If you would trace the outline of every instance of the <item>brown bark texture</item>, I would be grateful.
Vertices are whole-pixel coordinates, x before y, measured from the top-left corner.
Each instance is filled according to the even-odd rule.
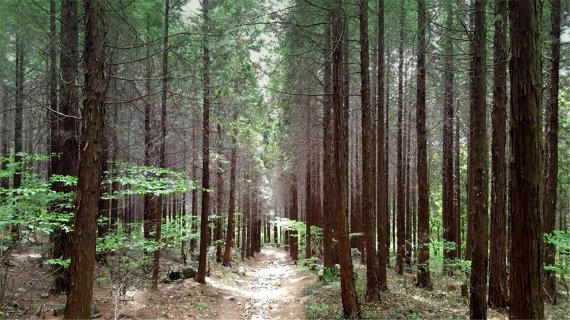
[[[210,186],[209,157],[210,159],[209,140],[210,100],[209,93],[210,81],[209,77],[210,57],[208,42],[209,8],[209,0],[203,0],[202,6],[204,39],[203,40],[203,98],[202,143],[202,200],[200,230],[199,259],[199,265],[195,279],[199,283],[205,284],[207,257],[208,242],[209,234],[208,219],[210,208]]]
[[[444,247],[444,274],[451,275],[453,271],[449,264],[453,259],[457,259],[457,246],[458,242],[457,219],[454,204],[453,148],[454,103],[453,78],[453,40],[451,32],[447,31],[445,42],[443,62],[444,64],[444,101],[443,124],[442,177],[442,205],[443,227],[443,240],[447,243]],[[445,6],[446,12],[446,24],[445,28],[450,31],[453,27],[453,9],[452,2],[448,2]]]
[[[378,0],[378,33],[377,46],[378,50],[377,63],[378,69],[377,80],[378,88],[377,111],[377,191],[377,233],[378,267],[377,278],[379,289],[383,291],[387,290],[387,261],[389,254],[389,241],[388,230],[389,222],[388,199],[388,168],[387,157],[386,130],[387,124],[385,120],[385,108],[384,97],[385,93],[384,78],[384,69],[385,65],[384,60],[384,0]]]
[[[81,149],[78,176],[76,203],[77,211],[75,216],[72,240],[70,274],[70,286],[64,315],[64,319],[86,319],[90,317],[92,303],[95,261],[98,202],[100,192],[101,166],[103,146],[104,124],[104,98],[107,82],[104,73],[104,50],[105,28],[103,17],[103,1],[99,0],[85,1],[85,79],[83,108],[82,112]]]
[[[546,116],[545,158],[544,207],[544,233],[549,234],[554,231],[556,218],[558,177],[558,160],[559,104],[559,80],[560,58],[560,46],[561,0],[551,0],[551,29],[550,31],[551,51],[550,79],[547,105]],[[550,270],[545,270],[545,299],[552,304],[557,304],[556,275],[554,271]],[[551,266],[555,265],[555,261],[556,249],[554,244],[545,243],[545,266]]]
[[[425,50],[426,12],[424,0],[418,0],[418,42],[417,81],[417,107],[416,111],[417,149],[418,203],[417,207],[418,209],[418,270],[416,286],[423,288],[431,289],[432,285],[430,276],[429,263],[429,249],[430,237],[429,214],[429,190],[427,166],[427,148],[426,117],[426,95],[425,80],[426,76],[425,63]]]
[[[332,5],[332,38],[334,45],[332,64],[332,78],[333,92],[332,103],[334,111],[334,129],[335,135],[334,144],[334,163],[336,177],[335,182],[335,191],[337,195],[333,210],[335,218],[338,253],[340,265],[341,296],[344,316],[348,318],[361,318],[360,309],[354,283],[352,257],[351,259],[348,234],[348,105],[343,103],[343,86],[342,82],[343,68],[343,51],[349,49],[343,45],[345,21],[346,17],[342,14],[343,0],[336,0]]]
[[[400,27],[399,36],[400,34],[400,42],[398,52],[399,57],[398,72],[398,93],[397,132],[397,177],[396,186],[397,190],[396,195],[397,199],[396,230],[396,240],[397,252],[395,270],[397,274],[402,275],[403,273],[403,266],[405,251],[405,186],[403,148],[403,59],[404,23],[404,9],[403,2],[401,2],[399,23]]]
[[[511,49],[512,53],[510,63],[511,103],[511,159],[510,170],[511,188],[510,195],[511,215],[510,232],[511,236],[509,257],[510,263],[509,275],[510,279],[510,303],[509,314],[511,318],[522,319],[542,319],[544,315],[542,284],[542,261],[543,249],[542,216],[544,205],[542,201],[543,183],[543,169],[541,115],[541,92],[542,94],[540,35],[540,0],[509,1]]]
[[[503,308],[508,306],[508,295],[506,264],[506,256],[507,210],[506,205],[507,201],[506,150],[506,72],[508,55],[506,39],[507,25],[507,0],[495,0],[495,16],[494,53],[494,67],[492,125],[492,159],[491,214],[490,237],[491,247],[489,273],[489,306],[495,308]]]
[[[474,6],[474,29],[471,35],[472,46],[470,104],[470,140],[468,162],[468,172],[470,179],[468,190],[468,208],[472,233],[469,235],[472,247],[471,258],[470,289],[470,318],[475,319],[487,318],[487,282],[488,248],[488,159],[486,98],[486,35],[485,16],[486,0],[476,0]]]

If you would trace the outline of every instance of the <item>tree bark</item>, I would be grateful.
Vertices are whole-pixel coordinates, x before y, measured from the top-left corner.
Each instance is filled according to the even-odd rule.
[[[418,255],[418,272],[416,286],[431,289],[432,287],[430,276],[429,263],[429,249],[430,237],[429,214],[429,194],[427,154],[426,109],[426,98],[425,79],[426,75],[425,64],[425,46],[426,12],[424,0],[418,0],[418,27],[419,31],[418,35],[417,90],[417,109],[416,118],[417,124],[416,128],[417,132],[417,164],[418,186],[418,238],[419,242]]]
[[[161,105],[161,130],[160,153],[160,168],[166,168],[166,139],[167,131],[166,127],[167,117],[167,96],[169,88],[168,69],[169,35],[169,22],[170,0],[165,0],[164,30],[163,37],[162,66],[162,82]],[[154,240],[158,245],[161,241],[162,219],[166,209],[165,196],[161,195],[158,199],[158,208],[155,212],[153,223],[155,229]],[[156,289],[158,286],[158,282],[160,267],[160,255],[161,251],[159,247],[153,254],[153,263],[152,288]]]
[[[217,170],[216,179],[217,183],[216,190],[216,221],[215,230],[216,252],[216,260],[218,263],[222,262],[222,220],[223,192],[224,187],[223,176],[222,158],[218,156],[217,166]],[[217,140],[218,148],[217,152],[220,154],[223,152],[222,131],[220,123],[218,121],[217,128]]]
[[[305,234],[305,258],[307,259],[312,256],[311,239],[312,241],[311,232],[311,227],[313,223],[313,202],[312,198],[313,196],[312,192],[311,169],[311,161],[310,150],[309,155],[307,160],[306,165],[305,204],[305,223],[306,227]]]
[[[237,161],[236,157],[237,147],[237,132],[235,128],[232,137],[232,146],[230,164],[230,179],[229,194],[228,217],[228,221],[226,239],[223,261],[223,265],[227,266],[231,266],[231,251],[233,244],[233,240],[235,225],[235,211],[236,207],[235,203],[236,183],[236,173]],[[234,115],[234,121],[238,120],[237,119],[237,111]]]
[[[145,143],[144,148],[144,162],[145,166],[149,167],[154,165],[154,140],[152,126],[153,122],[152,101],[152,90],[151,86],[152,72],[152,67],[151,48],[149,39],[151,38],[150,23],[150,17],[147,20],[147,40],[148,42],[146,46],[146,76],[145,87],[146,93],[144,113],[144,139]],[[145,193],[143,201],[144,208],[143,215],[143,232],[145,239],[149,240],[152,239],[151,234],[153,219],[157,214],[158,209],[156,195],[149,193]]]
[[[298,206],[297,183],[297,178],[295,173],[293,173],[290,192],[291,196],[291,203],[290,214],[289,218],[295,222],[299,220],[298,211]],[[298,259],[298,231],[295,229],[289,231],[290,255],[292,260],[297,261]]]
[[[332,66],[331,61],[332,49],[331,26],[330,24],[332,20],[329,15],[329,23],[326,24],[324,30],[324,44],[323,54],[324,60],[323,73],[324,83],[323,110],[323,207],[324,214],[323,233],[323,263],[325,268],[332,268],[336,260],[337,253],[333,250],[333,229],[334,222],[332,213],[334,201],[334,191],[333,187],[334,173],[333,163],[334,141],[334,121],[332,105]]]
[[[454,213],[456,225],[456,230],[457,234],[455,236],[457,240],[456,253],[456,257],[461,260],[462,246],[462,232],[463,226],[461,216],[461,185],[460,162],[461,158],[460,153],[460,144],[459,117],[457,112],[456,114],[455,128],[454,157],[454,162],[455,162],[453,170],[454,170]]]
[[[375,203],[376,188],[375,184],[376,168],[375,164],[376,154],[372,136],[373,134],[373,115],[370,100],[369,50],[368,27],[368,0],[359,0],[360,35],[361,102],[362,118],[362,171],[363,169],[362,182],[363,189],[362,196],[362,212],[364,220],[364,232],[366,256],[366,267],[367,281],[366,300],[371,301],[376,301],[380,299],[379,289],[377,275],[378,262],[376,250],[376,239],[375,228],[376,224]]]
[[[506,72],[508,55],[506,39],[507,25],[507,0],[496,0],[495,5],[494,64],[493,108],[492,115],[492,175],[491,227],[490,232],[491,250],[489,272],[489,306],[495,308],[503,308],[508,307],[506,261],[506,235],[507,213],[506,203],[507,199],[506,176],[506,104],[507,100],[506,91]]]
[[[209,19],[209,0],[203,0],[202,6],[203,8],[203,31],[204,35],[203,44],[203,118],[202,127],[203,131],[202,154],[202,205],[201,212],[200,235],[199,258],[199,265],[195,280],[200,283],[205,284],[206,269],[209,232],[208,221],[210,202],[209,191],[210,193],[209,168],[209,111],[210,106],[209,87],[209,74],[210,62],[208,41]]]
[[[77,208],[72,239],[69,292],[64,315],[64,319],[86,319],[90,317],[92,300],[95,262],[98,201],[100,191],[101,169],[104,127],[104,98],[107,82],[104,73],[104,50],[105,28],[103,17],[103,1],[97,0],[85,1],[85,83],[82,116],[81,147],[78,176],[76,204]]]
[[[487,289],[488,243],[488,163],[486,97],[486,37],[485,14],[486,0],[476,0],[474,10],[474,31],[471,35],[472,47],[472,55],[471,66],[472,72],[470,96],[470,140],[468,164],[468,173],[471,177],[468,189],[468,204],[472,234],[469,235],[472,246],[471,259],[470,290],[470,318],[475,319],[487,318],[487,303],[486,299]]]
[[[443,121],[442,180],[442,210],[443,222],[444,258],[444,263],[443,270],[446,275],[453,275],[453,270],[449,265],[452,259],[457,259],[457,225],[454,204],[453,147],[453,133],[454,109],[453,102],[454,98],[453,85],[453,41],[451,32],[447,31],[446,33],[443,62],[444,66],[444,117]],[[453,26],[453,9],[452,2],[446,3],[446,30],[452,30]]]
[[[379,290],[387,291],[387,262],[389,255],[389,234],[388,236],[389,224],[388,195],[388,180],[387,137],[386,133],[387,127],[387,117],[385,117],[385,108],[384,97],[385,93],[384,84],[385,79],[384,72],[384,4],[384,0],[378,0],[378,35],[377,44],[378,54],[377,59],[378,71],[377,78],[378,88],[377,111],[377,189],[377,219],[378,265],[377,279]]]
[[[545,179],[544,183],[545,189],[544,198],[544,233],[549,234],[554,232],[557,208],[558,156],[559,100],[558,101],[559,89],[560,49],[560,33],[561,7],[560,0],[551,0],[551,29],[550,31],[551,49],[550,81],[546,115],[545,160]],[[552,304],[557,304],[556,276],[554,271],[550,270],[545,270],[545,299]],[[546,242],[544,262],[546,266],[555,266],[555,261],[556,249],[554,244]]]
[[[544,203],[542,202],[543,182],[542,136],[541,131],[541,92],[542,94],[540,35],[540,2],[536,0],[530,1],[509,1],[511,46],[512,52],[510,64],[511,104],[511,155],[512,161],[510,166],[511,190],[511,204],[512,208],[510,230],[511,234],[510,255],[510,303],[509,314],[511,318],[526,319],[543,319],[544,313],[542,286],[542,257],[543,251],[542,216]]]
[[[338,253],[340,265],[341,294],[344,316],[348,318],[361,318],[360,310],[354,285],[353,268],[350,252],[348,232],[348,138],[348,105],[343,104],[343,87],[342,83],[343,67],[343,50],[349,50],[342,45],[345,35],[343,31],[346,17],[342,15],[343,0],[334,0],[332,14],[332,38],[334,43],[332,75],[333,93],[332,101],[334,112],[334,122],[335,140],[334,157],[336,180],[335,178],[337,200],[333,209],[336,222],[336,232],[338,243]]]
[[[399,33],[400,37],[400,42],[398,52],[399,56],[398,73],[398,105],[397,122],[398,126],[397,131],[397,181],[396,185],[397,189],[397,209],[396,228],[397,248],[396,265],[395,270],[397,274],[402,275],[403,273],[403,264],[405,252],[405,192],[403,146],[403,59],[404,23],[404,2],[401,2],[400,9],[400,17],[399,19],[400,29]]]

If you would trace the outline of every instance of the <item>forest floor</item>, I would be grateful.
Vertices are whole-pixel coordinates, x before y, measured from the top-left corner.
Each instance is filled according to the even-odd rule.
[[[171,283],[160,283],[157,290],[150,290],[148,278],[149,273],[117,268],[118,264],[113,261],[116,257],[108,257],[108,263],[98,264],[94,293],[97,309],[91,318],[104,319],[254,319],[305,319],[305,308],[303,303],[306,299],[304,289],[308,283],[317,281],[316,274],[303,270],[294,264],[283,249],[268,247],[251,259],[241,262],[234,261],[232,267],[224,267],[215,263],[211,263],[206,285],[199,284],[192,279],[171,281]],[[61,319],[65,300],[65,295],[55,295],[50,293],[50,268],[40,265],[41,255],[26,250],[13,253],[9,274],[13,281],[9,283],[2,311],[2,318],[10,318]],[[163,260],[163,273],[181,267],[179,258],[165,254]]]
[[[111,256],[103,263],[98,263],[94,292],[97,309],[92,318],[105,319],[217,319],[221,320],[244,319],[342,319],[339,281],[325,282],[319,280],[315,272],[294,263],[282,248],[266,247],[253,258],[245,261],[234,261],[232,267],[224,267],[214,262],[210,265],[210,273],[205,286],[191,279],[160,283],[157,290],[149,289],[149,271],[136,266],[141,256]],[[360,258],[355,256],[356,286],[364,317],[375,319],[468,319],[468,299],[461,295],[462,274],[455,277],[442,277],[437,271],[432,273],[433,290],[428,291],[414,287],[414,274],[407,272],[402,276],[395,275],[393,268],[388,269],[389,291],[382,293],[381,302],[365,302],[363,298],[366,289],[365,266],[360,263]],[[0,281],[6,285],[0,288],[0,317],[14,319],[60,319],[66,296],[50,294],[51,278],[49,268],[40,264],[42,248],[28,246],[13,252],[7,268],[2,267],[0,276],[9,281]],[[545,319],[567,319],[570,314],[569,294],[561,287],[559,291],[559,302],[557,306],[545,305]],[[166,251],[163,256],[163,276],[183,265],[176,253]],[[488,309],[488,318],[493,319],[508,319],[508,312]],[[125,260],[134,264],[129,267],[124,264]]]
[[[360,257],[353,257],[355,274],[357,278],[355,284],[361,307],[362,314],[365,319],[409,319],[413,320],[426,319],[469,319],[469,298],[461,295],[461,285],[468,280],[465,275],[456,273],[454,277],[443,277],[438,266],[432,266],[432,278],[433,290],[420,289],[415,287],[415,266],[400,275],[396,275],[393,267],[389,267],[387,272],[388,282],[388,291],[381,293],[381,302],[366,302],[364,298],[366,290],[366,266],[361,263]],[[306,316],[310,319],[342,319],[342,309],[339,282],[326,283],[320,282],[313,282],[308,285],[305,290],[306,295],[312,298],[306,302]],[[545,304],[545,319],[570,319],[570,297],[565,287],[559,286],[559,292],[558,305]],[[488,308],[487,313],[488,319],[509,319],[507,310],[497,310]]]

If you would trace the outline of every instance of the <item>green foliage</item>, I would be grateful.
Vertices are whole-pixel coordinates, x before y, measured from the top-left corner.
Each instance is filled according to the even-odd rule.
[[[307,318],[312,319],[332,319],[343,318],[341,313],[339,309],[333,305],[326,304],[322,303],[311,303],[307,305],[306,310],[306,314]]]
[[[336,269],[333,267],[327,267],[323,268],[323,280],[328,283],[339,282],[340,276]]]
[[[110,184],[115,182],[128,187],[120,191],[116,190],[113,194],[106,193],[102,195],[102,199],[116,199],[125,196],[135,194],[139,195],[150,194],[160,196],[175,193],[181,193],[193,190],[197,188],[197,183],[186,178],[184,173],[158,167],[150,167],[127,162],[114,162],[112,170],[106,173],[107,178],[103,183]]]
[[[447,275],[443,274],[444,264],[443,253],[445,249],[451,250],[456,248],[455,244],[454,242],[440,241],[432,239],[429,245],[430,249],[430,268],[432,272],[440,272],[445,276]],[[453,279],[461,281],[467,281],[466,276],[471,267],[471,261],[462,259],[454,259],[450,260],[446,260],[445,264],[450,270],[454,270]]]
[[[64,268],[68,268],[70,264],[71,260],[72,259],[46,259],[48,260],[44,260],[43,263],[44,265],[53,266],[61,266]]]
[[[557,230],[550,234],[544,234],[546,242],[554,245],[556,249],[556,259],[554,265],[545,265],[543,269],[554,271],[559,278],[564,279],[568,278],[570,275],[570,233],[565,231]]]
[[[0,158],[3,167],[0,171],[0,178],[9,180],[17,172],[21,174],[23,184],[18,188],[0,188],[0,230],[6,230],[16,226],[20,231],[20,235],[24,237],[38,233],[49,235],[56,230],[70,231],[69,221],[74,217],[71,211],[73,205],[74,193],[57,192],[50,189],[51,182],[57,182],[73,185],[76,179],[62,176],[55,176],[48,181],[35,171],[39,164],[51,158],[45,154],[35,154],[29,155],[22,152],[19,156],[19,161],[15,161],[15,157]],[[9,235],[5,235],[0,241],[3,248],[15,242]],[[50,206],[54,210],[49,210]]]

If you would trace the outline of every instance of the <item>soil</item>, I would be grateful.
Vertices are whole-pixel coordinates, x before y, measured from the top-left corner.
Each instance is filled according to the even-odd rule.
[[[97,280],[94,286],[94,296],[97,306],[97,311],[91,318],[106,319],[292,319],[304,319],[304,288],[308,282],[316,281],[317,276],[296,266],[282,249],[269,247],[264,249],[254,257],[243,262],[234,262],[233,267],[223,267],[214,262],[210,264],[210,274],[205,285],[198,284],[193,279],[181,280],[170,283],[160,283],[157,290],[148,289],[149,281],[143,270],[139,274],[129,273],[122,273],[112,268],[111,256],[109,265],[97,265]],[[24,252],[13,252],[8,276],[14,280],[9,284],[2,308],[4,318],[14,319],[61,319],[62,315],[54,315],[54,310],[63,307],[65,303],[65,296],[50,294],[50,268],[40,265],[41,255],[30,252],[23,248]],[[165,254],[163,270],[164,275],[170,270],[181,266],[178,260]]]
[[[243,271],[233,284],[211,281],[212,286],[223,290],[230,295],[223,298],[235,302],[229,305],[234,308],[226,308],[218,315],[217,319],[234,319],[239,315],[243,318],[256,320],[267,319],[304,319],[304,287],[308,281],[314,281],[315,275],[299,269],[288,257],[287,253],[272,249],[265,249],[248,263],[248,270],[242,269]]]

